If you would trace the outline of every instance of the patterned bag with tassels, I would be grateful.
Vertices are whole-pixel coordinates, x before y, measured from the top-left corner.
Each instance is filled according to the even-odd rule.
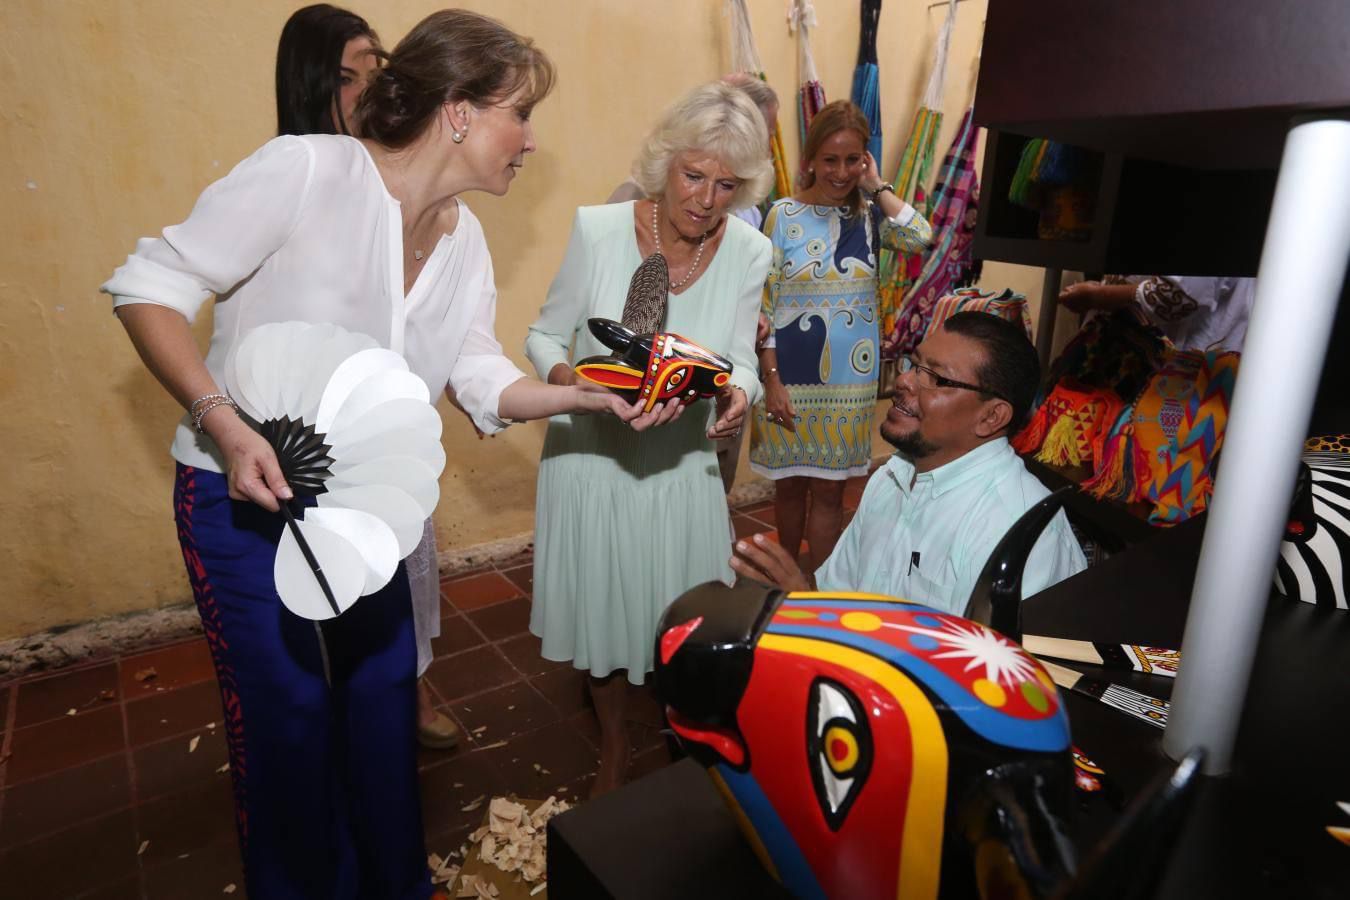
[[[1136,401],[1122,412],[1104,443],[1094,477],[1082,487],[1096,497],[1151,504],[1150,523],[1172,526],[1205,510],[1212,492],[1214,468],[1222,443],[1240,356],[1232,351],[1184,351],[1170,348],[1165,362],[1155,371]]]

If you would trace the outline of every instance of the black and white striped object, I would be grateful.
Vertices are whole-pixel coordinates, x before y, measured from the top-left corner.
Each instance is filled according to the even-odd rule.
[[[1346,564],[1350,559],[1350,456],[1340,439],[1311,439],[1308,446],[1333,446],[1337,449],[1309,449],[1304,452],[1295,497],[1275,573],[1275,587],[1283,596],[1329,608],[1350,609]]]
[[[1168,701],[1147,695],[1128,687],[1103,680],[1090,678],[1072,669],[1044,660],[1039,660],[1042,667],[1058,686],[1092,698],[1129,716],[1156,727],[1165,729],[1170,709]]]

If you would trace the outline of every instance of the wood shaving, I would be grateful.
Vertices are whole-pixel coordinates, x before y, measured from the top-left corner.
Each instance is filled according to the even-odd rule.
[[[448,885],[453,882],[460,872],[460,865],[453,865],[449,856],[442,859],[439,855],[432,853],[427,860],[431,871],[431,878],[433,885]]]
[[[488,726],[485,725],[472,729],[471,733],[476,736],[486,731]]]
[[[217,723],[215,721],[211,721],[205,726],[209,730],[213,730],[217,727]]]
[[[77,715],[77,709],[73,707],[67,710],[65,714],[67,716],[73,716]]]
[[[133,676],[136,681],[143,683],[157,678],[157,671],[153,666],[148,668],[137,670]]]
[[[462,812],[472,812],[480,808],[483,802],[486,798],[485,795],[480,795],[462,808]]]
[[[546,837],[548,820],[569,808],[568,804],[551,795],[531,813],[526,806],[505,797],[494,797],[489,804],[488,823],[475,830],[470,837],[470,842],[478,844],[480,858],[506,873],[517,873],[519,878],[530,885],[541,881],[546,873]],[[462,893],[458,896],[472,897],[476,895]]]
[[[140,844],[137,851],[137,857],[143,854],[147,848],[149,844],[149,840],[143,840]]]
[[[228,763],[223,764],[214,771],[221,774],[229,772],[230,768],[230,764]]]
[[[188,752],[191,753],[195,752],[200,742],[200,736],[195,736],[190,739],[188,746]]]
[[[228,894],[233,894],[237,889],[235,883],[228,883],[223,889],[223,893]]]
[[[479,900],[491,900],[499,895],[498,888],[490,883],[475,875],[466,875],[461,878],[456,898],[479,898]]]
[[[491,744],[485,745],[479,749],[484,750],[493,749],[506,746],[508,742],[504,740],[500,740]]]
[[[547,882],[545,881],[539,884],[530,891],[530,896],[534,896],[547,888]]]

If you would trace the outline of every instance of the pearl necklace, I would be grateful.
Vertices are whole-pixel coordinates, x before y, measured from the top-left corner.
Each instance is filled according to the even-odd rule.
[[[707,235],[706,230],[700,238],[695,258],[685,276],[682,280],[669,286],[670,291],[675,291],[687,284],[697,270],[700,261]],[[665,256],[659,235],[658,222],[659,201],[655,201],[653,206],[652,229],[655,247],[657,252]]]

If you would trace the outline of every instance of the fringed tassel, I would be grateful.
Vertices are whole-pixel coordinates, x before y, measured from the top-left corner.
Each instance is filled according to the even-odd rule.
[[[1131,441],[1129,458],[1132,469],[1132,476],[1129,481],[1129,494],[1123,498],[1127,502],[1143,502],[1147,501],[1151,487],[1155,480],[1155,469],[1151,455],[1157,448],[1152,449],[1142,446],[1139,441]]]
[[[1113,428],[1125,407],[1123,401],[1111,391],[1101,391],[1097,397],[1098,408],[1096,419],[1098,426],[1091,436],[1092,457],[1095,465],[1101,461],[1105,452],[1105,446],[1111,434]]]
[[[1131,453],[1134,431],[1132,419],[1133,407],[1125,407],[1109,430],[1096,457],[1093,477],[1082,484],[1082,490],[1099,499],[1125,499],[1132,481],[1130,469]]]
[[[1080,451],[1080,434],[1082,427],[1078,419],[1076,411],[1071,411],[1059,417],[1049,430],[1036,458],[1045,463],[1058,466],[1074,466],[1081,465],[1083,461]]]

